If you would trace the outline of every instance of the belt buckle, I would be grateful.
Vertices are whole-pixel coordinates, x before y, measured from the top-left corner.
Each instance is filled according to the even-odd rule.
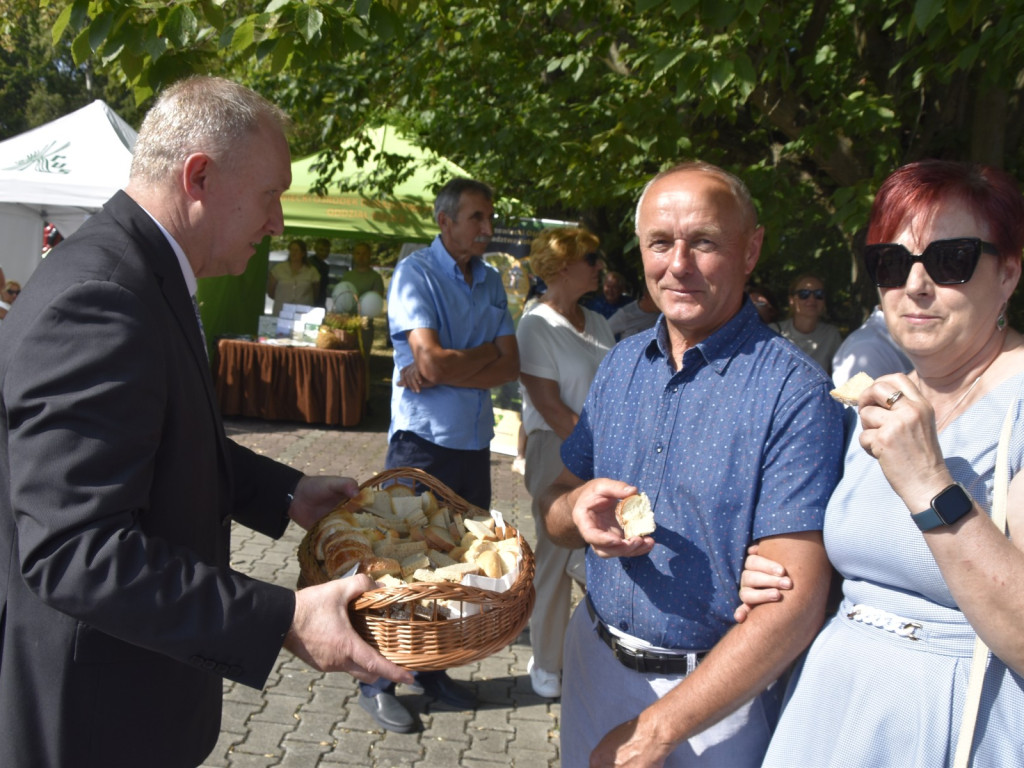
[[[668,669],[669,664],[663,657],[640,650],[633,650],[622,644],[615,637],[611,636],[613,654],[617,660],[629,669],[640,674],[677,674]]]
[[[624,646],[612,635],[610,638],[612,652],[616,659],[622,664],[633,671],[640,673],[646,673],[645,659]]]

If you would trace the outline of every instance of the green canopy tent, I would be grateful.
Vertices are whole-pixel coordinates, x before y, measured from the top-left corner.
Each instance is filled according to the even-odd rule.
[[[374,180],[383,170],[384,157],[391,155],[413,159],[410,175],[397,185],[389,198],[368,198],[356,192],[343,192],[338,181],[331,184],[327,195],[321,196],[309,192],[316,184],[319,172],[314,168],[321,159],[317,154],[292,163],[293,180],[291,189],[282,199],[286,232],[302,233],[314,237],[344,237],[352,239],[387,239],[427,243],[439,232],[433,219],[433,201],[437,190],[452,177],[469,175],[455,164],[398,136],[391,127],[382,127],[368,133],[374,147],[368,160],[361,167],[353,156],[348,156],[340,174],[336,176],[348,186],[360,187]]]
[[[340,173],[336,172],[325,196],[311,193],[319,174],[314,168],[321,156],[316,155],[297,160],[292,165],[292,186],[282,199],[285,233],[312,238],[319,237],[373,240],[391,239],[409,242],[429,242],[438,232],[433,216],[433,201],[437,189],[451,177],[469,175],[457,165],[402,138],[388,125],[368,132],[373,149],[362,164],[349,152]],[[201,279],[197,295],[209,341],[223,335],[256,335],[259,316],[263,313],[269,254],[269,240],[265,240],[242,275]],[[371,198],[356,192],[343,192],[341,186],[361,185],[382,173],[388,154],[413,159],[412,171],[388,197]],[[360,147],[354,139],[343,145],[343,149]]]

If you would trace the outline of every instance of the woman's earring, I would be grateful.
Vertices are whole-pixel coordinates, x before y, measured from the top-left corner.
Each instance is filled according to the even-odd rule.
[[[1000,331],[1004,330],[1007,322],[1006,317],[1006,309],[1004,304],[1004,307],[997,318],[996,323],[997,330]]]

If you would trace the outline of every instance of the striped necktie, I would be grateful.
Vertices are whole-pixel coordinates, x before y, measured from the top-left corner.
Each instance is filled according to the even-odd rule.
[[[204,353],[206,354],[209,360],[209,355],[206,336],[201,317],[199,305],[195,295],[191,295],[191,299],[202,340]]]

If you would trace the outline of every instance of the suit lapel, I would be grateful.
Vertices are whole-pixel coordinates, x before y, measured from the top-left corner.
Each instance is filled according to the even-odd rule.
[[[210,364],[192,301],[176,255],[164,234],[147,213],[123,191],[119,191],[104,207],[138,244],[146,264],[152,272],[170,312],[178,326],[199,371],[208,408],[217,433],[223,468],[230,482],[231,466],[228,455],[225,435],[213,383]]]
[[[118,221],[139,244],[147,265],[151,269],[191,351],[196,364],[209,373],[209,363],[192,302],[176,255],[163,233],[147,213],[124,192],[118,192],[106,206]],[[207,377],[207,392],[211,405],[216,404],[209,374]]]

